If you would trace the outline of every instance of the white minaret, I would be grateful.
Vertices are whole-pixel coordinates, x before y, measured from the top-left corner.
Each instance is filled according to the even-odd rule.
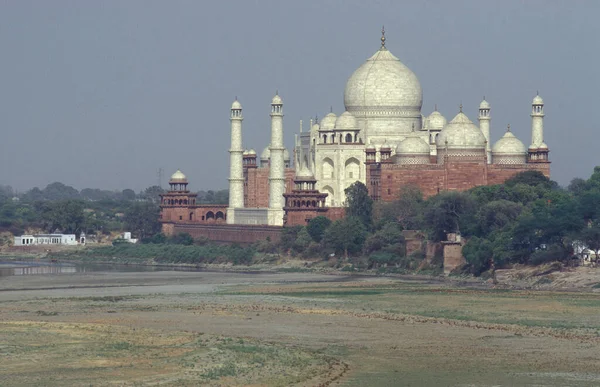
[[[532,142],[529,149],[537,149],[541,148],[544,143],[543,134],[543,120],[544,114],[543,107],[544,105],[543,100],[538,94],[534,98],[532,104],[532,111],[531,115],[532,119]]]
[[[277,93],[271,104],[271,132],[270,155],[269,195],[269,214],[268,225],[282,226],[284,213],[283,209],[284,205],[284,199],[283,195],[285,191],[284,160],[283,129],[283,105],[282,100]]]
[[[230,156],[229,198],[229,207],[227,211],[227,224],[235,224],[235,209],[244,207],[244,190],[243,163],[242,132],[242,123],[243,119],[242,112],[242,106],[236,99],[232,104],[230,117],[231,125],[231,146],[229,150]]]
[[[490,141],[490,122],[491,118],[490,113],[490,105],[484,97],[479,107],[479,123],[480,129],[484,136],[486,140],[486,147],[487,163],[490,164],[492,163],[492,157]]]

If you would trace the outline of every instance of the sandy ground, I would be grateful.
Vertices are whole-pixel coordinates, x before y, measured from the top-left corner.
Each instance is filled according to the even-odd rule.
[[[110,273],[0,277],[0,385],[306,385],[499,386],[600,386],[600,294],[495,290],[459,288],[445,283],[373,277],[349,277],[299,273],[253,274],[216,272],[164,272]]]

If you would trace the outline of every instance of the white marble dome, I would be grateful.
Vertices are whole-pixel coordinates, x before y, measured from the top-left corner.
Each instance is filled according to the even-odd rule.
[[[356,129],[358,128],[358,124],[356,119],[350,112],[346,111],[340,115],[337,119],[335,123],[335,129],[345,130],[352,129]]]
[[[261,157],[259,158],[262,160],[268,160],[270,157],[270,149],[271,145],[270,144],[266,147],[265,147],[261,153]]]
[[[430,153],[430,147],[428,143],[421,137],[415,134],[412,134],[401,141],[398,145],[396,149],[396,154],[401,155],[420,155],[424,154],[429,155]]]
[[[263,149],[260,159],[263,160],[269,160],[270,158],[271,153],[270,150],[271,144],[268,145],[268,146]],[[286,149],[285,148],[283,153],[284,157],[284,161],[289,161],[290,159],[290,155],[288,150]]]
[[[187,181],[187,179],[185,175],[178,169],[171,177],[170,180],[173,181]]]
[[[272,105],[276,105],[281,104],[283,103],[281,97],[277,94],[273,97],[272,101]]]
[[[255,156],[257,154],[255,150],[252,147],[249,151],[248,149],[248,153],[246,154],[251,155]]]
[[[540,105],[544,103],[542,98],[538,95],[537,94],[534,98],[532,103],[535,105]]]
[[[461,111],[445,126],[438,136],[437,141],[437,149],[443,149],[447,147],[450,149],[485,149],[486,140],[485,137],[479,128]]]
[[[321,126],[317,123],[316,123],[312,125],[311,132],[319,131],[320,127]]]
[[[248,150],[244,150],[243,152],[243,156],[247,156],[248,154]]]
[[[335,127],[335,125],[337,117],[334,113],[330,112],[321,120],[320,126],[321,130],[333,130]]]
[[[303,165],[301,169],[297,172],[296,177],[297,179],[302,180],[310,180],[314,179],[314,175],[313,174],[306,166],[307,165]]]
[[[428,124],[427,129],[434,130],[442,130],[447,123],[446,119],[441,113],[436,110],[430,114],[427,119]]]
[[[243,109],[242,108],[242,107],[239,101],[237,99],[232,103],[231,110]]]
[[[525,145],[510,131],[506,131],[502,138],[501,138],[493,145],[492,150],[492,154],[500,154],[523,155],[527,153],[527,149]]]
[[[409,108],[421,110],[422,102],[422,88],[416,75],[386,48],[382,47],[352,74],[345,85],[344,97],[345,109],[351,112],[358,111],[378,110],[392,108]]]
[[[490,105],[488,101],[484,99],[483,99],[481,103],[480,104],[479,109],[490,109]]]

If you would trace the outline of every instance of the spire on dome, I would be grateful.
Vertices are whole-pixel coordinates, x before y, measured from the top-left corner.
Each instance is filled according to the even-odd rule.
[[[435,104],[434,107],[434,111],[438,111],[437,104]]]
[[[463,106],[461,102],[459,106],[460,113],[464,112],[463,111]]]
[[[511,132],[510,128],[510,124],[508,124],[507,127],[507,132]]]
[[[386,49],[385,44],[386,39],[385,36],[385,29],[383,25],[382,27],[381,45],[381,49],[384,50]]]

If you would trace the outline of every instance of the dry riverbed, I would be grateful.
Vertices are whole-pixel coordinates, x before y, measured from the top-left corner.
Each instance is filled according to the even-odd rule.
[[[0,386],[139,385],[228,385],[283,386],[291,385],[518,386],[592,386],[600,384],[600,294],[591,292],[525,291],[461,288],[446,282],[370,277],[350,277],[303,273],[266,273],[188,272],[161,271],[155,272],[104,272],[0,277]]]

